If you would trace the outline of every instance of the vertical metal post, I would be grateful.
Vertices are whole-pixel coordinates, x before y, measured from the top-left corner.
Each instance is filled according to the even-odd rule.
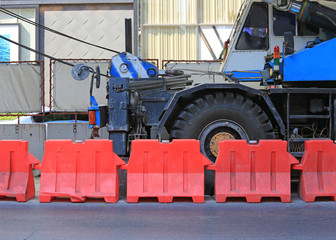
[[[131,53],[133,53],[132,40],[132,20],[130,18],[126,18],[128,19],[125,19],[125,51]]]
[[[198,26],[194,27],[197,29],[195,29],[196,33],[196,57],[197,59],[201,59],[200,44],[199,35],[200,37],[199,28],[200,21],[199,17],[200,19],[199,9],[201,9],[201,5],[199,0],[196,0],[197,7],[196,12],[196,25]],[[203,12],[203,9],[202,10]]]
[[[40,28],[36,28],[35,37],[36,40],[35,47],[36,50],[40,50]],[[40,23],[40,14],[39,5],[38,5],[36,6],[35,7],[35,21],[38,23]],[[41,60],[40,56],[36,53],[35,54],[35,61],[37,61]]]
[[[134,0],[133,3],[133,8],[134,14],[133,21],[134,25],[133,29],[134,35],[134,46],[133,44],[134,49],[133,53],[134,55],[139,57],[139,51],[138,53],[139,47],[139,38],[138,34],[139,30],[139,4],[140,4],[138,0]]]

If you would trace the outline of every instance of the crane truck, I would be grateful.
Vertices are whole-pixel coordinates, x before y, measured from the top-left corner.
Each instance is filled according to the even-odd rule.
[[[299,158],[303,155],[305,141],[309,139],[336,139],[336,77],[334,56],[336,56],[336,18],[335,3],[326,1],[327,5],[314,1],[270,0],[244,2],[223,53],[223,63],[220,71],[223,75],[223,83],[209,83],[193,86],[189,76],[180,71],[161,71],[155,66],[128,53],[121,53],[112,58],[109,70],[110,76],[107,87],[107,104],[99,107],[92,93],[94,79],[99,88],[100,73],[84,65],[75,66],[72,73],[75,79],[83,80],[92,72],[89,113],[90,127],[96,137],[99,128],[106,126],[117,154],[126,157],[130,151],[130,142],[135,139],[158,138],[162,141],[167,135],[169,139],[199,139],[202,153],[215,163],[218,152],[219,141],[230,139],[245,139],[249,141],[257,141],[261,139],[282,139],[288,141],[288,151]],[[249,87],[240,82],[257,80],[266,88],[262,90]],[[206,186],[212,184],[206,176]]]

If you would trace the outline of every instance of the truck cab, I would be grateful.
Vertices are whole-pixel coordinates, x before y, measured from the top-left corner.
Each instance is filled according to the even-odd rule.
[[[228,41],[228,43],[224,52],[223,60],[220,71],[227,74],[233,80],[241,82],[250,81],[254,81],[259,82],[261,78],[259,71],[263,68],[266,56],[272,55],[275,46],[282,46],[285,32],[293,32],[295,51],[302,49],[308,43],[316,40],[320,33],[318,28],[308,24],[298,22],[295,14],[279,10],[264,1],[245,1],[242,5]],[[255,73],[247,72],[244,71],[255,71]]]

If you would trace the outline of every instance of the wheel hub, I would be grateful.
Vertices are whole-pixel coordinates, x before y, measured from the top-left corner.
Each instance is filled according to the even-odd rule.
[[[215,162],[219,152],[219,142],[225,140],[245,139],[248,140],[248,136],[244,129],[237,123],[231,120],[222,119],[224,120],[217,120],[208,124],[201,132],[198,138],[200,140],[201,148],[201,152],[206,156],[212,161]]]
[[[216,157],[218,156],[219,148],[219,143],[220,141],[229,140],[235,140],[235,137],[231,134],[227,132],[219,132],[212,137],[210,141],[210,150],[212,154]]]

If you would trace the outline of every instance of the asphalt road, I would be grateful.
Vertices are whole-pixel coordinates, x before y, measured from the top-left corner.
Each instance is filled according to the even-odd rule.
[[[190,202],[177,202],[170,204],[161,204],[154,202],[145,202],[137,204],[126,204],[124,197],[116,204],[107,204],[100,202],[72,203],[66,200],[49,203],[39,203],[37,198],[25,203],[18,203],[14,201],[0,200],[0,239],[108,239],[190,239],[194,240],[199,239],[336,239],[336,203],[331,201],[325,201],[313,203],[306,203],[294,196],[292,203],[268,202],[253,204],[242,202],[216,203],[213,197],[208,197],[205,204],[194,204]]]

